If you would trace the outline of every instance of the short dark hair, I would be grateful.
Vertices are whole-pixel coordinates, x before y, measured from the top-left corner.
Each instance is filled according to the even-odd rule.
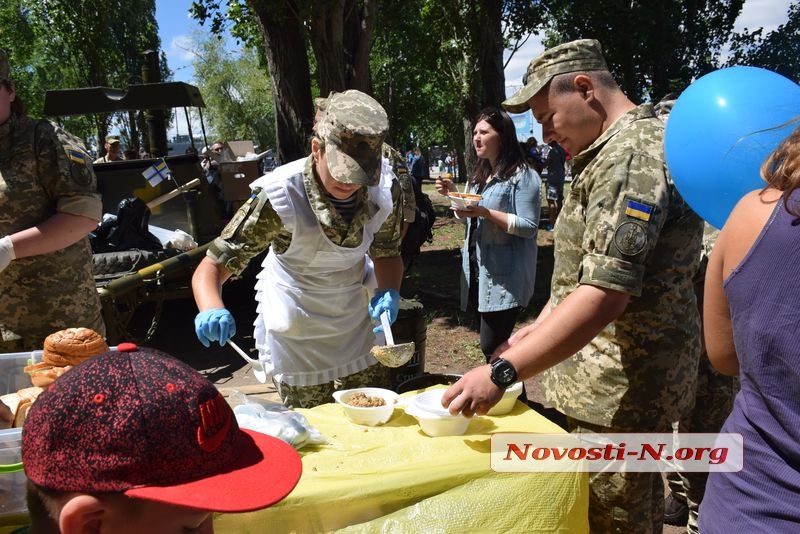
[[[608,89],[620,89],[612,74],[608,71],[597,70],[599,71],[575,72],[565,73],[554,76],[550,82],[553,92],[557,95],[572,92],[573,89],[572,84],[573,79],[578,75],[583,74],[587,76],[596,84],[604,87]]]

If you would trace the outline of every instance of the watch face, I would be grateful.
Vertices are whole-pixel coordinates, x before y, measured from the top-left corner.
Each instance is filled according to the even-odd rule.
[[[517,377],[516,371],[511,363],[505,360],[497,360],[492,367],[492,377],[494,382],[500,386],[507,387],[511,385],[516,381]]]
[[[505,383],[510,382],[514,380],[514,373],[512,369],[505,365],[500,367],[499,372],[500,370],[500,380]]]

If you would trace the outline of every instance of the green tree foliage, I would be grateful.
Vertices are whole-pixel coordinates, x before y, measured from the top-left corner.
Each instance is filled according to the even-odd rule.
[[[747,65],[760,67],[774,71],[796,81],[800,80],[800,3],[791,3],[787,15],[787,22],[765,35],[762,28],[751,31],[746,29],[740,34],[733,35],[731,45],[731,54],[725,66],[740,65]]]
[[[123,88],[138,82],[142,61],[142,52],[148,49],[159,50],[160,44],[155,17],[155,0],[108,0],[101,2],[86,0],[19,0],[0,6],[0,21],[2,25],[0,45],[10,52],[15,81],[33,116],[41,116],[45,91],[52,89],[104,86]],[[88,139],[93,132],[98,138],[105,137],[113,117],[96,116],[93,121],[87,117],[64,118],[64,124],[74,133]],[[121,125],[127,119],[120,117]]]
[[[466,153],[468,173],[474,158],[471,142],[474,118],[483,106],[498,106],[505,97],[503,49],[510,48],[541,25],[543,12],[538,2],[486,0],[479,2],[463,0],[383,0],[378,11],[379,22],[371,61],[376,93],[389,112],[394,142],[404,149],[416,144],[423,147],[435,144],[445,144],[456,148],[459,154]]]
[[[263,149],[275,146],[275,136],[272,95],[270,81],[265,69],[260,65],[258,51],[251,46],[245,45],[239,52],[232,55],[225,51],[222,41],[213,35],[204,37],[198,32],[193,36],[198,44],[197,58],[192,62],[198,85],[206,105],[205,117],[213,139],[228,140],[252,139]]]
[[[296,151],[296,139],[290,140],[293,132],[307,133],[310,127],[311,95],[353,88],[375,94],[389,111],[393,143],[400,145],[442,143],[464,146],[474,116],[483,105],[498,105],[504,96],[503,51],[507,39],[515,40],[528,33],[540,22],[538,2],[518,0],[407,0],[316,0],[196,0],[192,7],[193,16],[201,21],[209,21],[212,32],[220,33],[228,29],[240,39],[252,42],[254,27],[261,35],[275,94],[278,143],[282,158]],[[309,90],[312,76],[317,85]],[[373,28],[379,33],[373,43]]]
[[[719,67],[721,50],[728,40],[734,24],[743,6],[744,0],[609,0],[602,2],[559,0],[546,0],[551,24],[544,43],[547,47],[579,38],[596,38],[602,43],[610,69],[625,92],[633,101],[656,100],[671,92],[680,92],[695,78]]]

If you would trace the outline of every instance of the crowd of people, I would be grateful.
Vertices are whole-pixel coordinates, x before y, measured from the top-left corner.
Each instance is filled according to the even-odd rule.
[[[486,363],[469,371],[445,392],[442,403],[454,414],[484,415],[515,382],[539,376],[546,401],[562,413],[572,434],[727,432],[743,435],[745,464],[740,471],[675,477],[673,499],[683,498],[690,532],[792,532],[800,522],[796,420],[800,411],[797,370],[800,356],[792,328],[800,317],[796,288],[787,277],[800,255],[795,234],[800,216],[800,127],[775,150],[761,168],[767,186],[742,198],[717,238],[683,199],[671,179],[664,155],[665,120],[650,103],[637,105],[623,92],[610,72],[598,40],[581,39],[547,49],[529,63],[522,88],[496,108],[485,108],[475,117],[472,141],[478,160],[465,192],[481,197],[476,205],[454,211],[465,223],[461,279],[461,307],[478,311],[480,345]],[[242,328],[224,304],[224,283],[266,250],[255,288],[258,316],[253,327],[256,346],[284,404],[298,408],[328,403],[335,389],[363,386],[391,387],[389,372],[369,352],[381,334],[380,315],[397,320],[404,269],[400,243],[410,215],[399,170],[418,187],[428,172],[418,147],[407,161],[384,142],[390,125],[383,106],[361,91],[349,90],[320,99],[308,156],[283,165],[252,183],[252,195],[235,213],[196,269],[191,284],[198,309],[194,330],[202,345],[225,344]],[[225,462],[204,448],[170,463],[176,451],[183,453],[198,427],[196,404],[211,403],[218,417],[234,419],[213,385],[167,355],[127,345],[72,370],[36,402],[22,439],[32,519],[46,532],[82,531],[69,525],[145,530],[155,516],[186,529],[210,529],[211,511],[243,511],[268,506],[284,497],[299,479],[300,463],[292,448],[225,424]],[[0,53],[0,152],[2,158],[0,202],[0,344],[6,353],[39,348],[45,336],[61,327],[84,325],[104,333],[86,235],[98,224],[100,202],[90,156],[81,143],[47,121],[28,119],[11,79],[6,53]],[[589,523],[592,532],[661,532],[666,513],[662,473],[606,470],[589,474]],[[109,449],[128,442],[109,431],[131,412],[152,414],[133,419],[171,427],[150,432],[165,439],[147,465],[170,467],[133,473],[120,469]],[[513,331],[534,290],[543,173],[546,177],[547,229],[555,231],[554,264],[549,300],[534,321]],[[52,436],[65,431],[84,444],[91,463],[79,456],[60,466],[37,452],[64,442]],[[541,126],[546,156],[536,141],[519,144],[509,113],[531,112]],[[735,380],[724,380],[714,421],[698,419],[701,406],[708,414],[710,382],[724,376],[739,377],[741,389],[732,404]],[[210,480],[220,476],[248,480],[248,495],[223,495]],[[146,394],[169,383],[197,402],[172,405],[178,395]],[[105,397],[84,393],[106,390],[112,382],[123,400],[101,411]],[[435,186],[443,196],[457,190],[452,179],[440,175]],[[115,160],[120,140],[108,137],[103,162]],[[83,415],[75,426],[56,424],[69,408]],[[563,193],[567,158],[573,175],[569,196]],[[204,168],[213,174],[214,154],[206,154]],[[139,523],[124,522],[135,508]],[[143,430],[123,427],[129,437]]]

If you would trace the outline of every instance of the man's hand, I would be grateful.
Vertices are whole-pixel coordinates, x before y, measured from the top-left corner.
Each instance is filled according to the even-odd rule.
[[[12,260],[16,259],[13,243],[12,242],[10,236],[4,236],[0,241],[0,274],[10,264]]]
[[[504,390],[493,383],[490,377],[490,365],[485,365],[468,371],[461,379],[446,390],[442,398],[442,405],[453,415],[461,414],[467,417],[486,414],[503,396]]]
[[[195,326],[196,334],[201,343],[206,347],[210,347],[211,341],[218,341],[220,346],[224,346],[229,339],[235,335],[236,331],[236,326],[234,318],[228,310],[224,308],[213,308],[199,312],[195,319]]]

